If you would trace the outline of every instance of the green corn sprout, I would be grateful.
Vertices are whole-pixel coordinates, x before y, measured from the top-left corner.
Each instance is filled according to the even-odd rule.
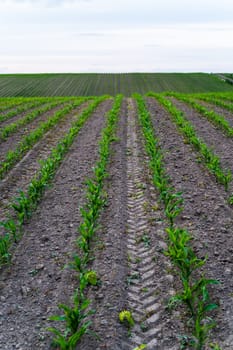
[[[133,327],[134,325],[134,320],[132,314],[129,310],[124,310],[119,313],[119,318],[120,322],[125,324],[129,329]]]

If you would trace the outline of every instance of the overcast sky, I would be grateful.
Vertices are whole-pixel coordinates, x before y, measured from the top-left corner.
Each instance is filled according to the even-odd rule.
[[[233,72],[233,0],[115,0],[0,0],[0,73],[65,72],[210,72]]]

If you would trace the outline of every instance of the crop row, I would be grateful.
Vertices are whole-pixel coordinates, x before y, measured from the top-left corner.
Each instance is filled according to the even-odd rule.
[[[0,223],[5,229],[5,235],[0,238],[0,259],[1,263],[4,263],[10,259],[9,249],[13,242],[17,242],[21,235],[24,222],[30,217],[33,211],[37,206],[45,190],[55,174],[56,170],[72,144],[79,131],[91,114],[99,104],[107,98],[105,95],[96,99],[79,115],[67,134],[60,140],[55,148],[51,152],[49,157],[41,163],[41,167],[28,186],[27,192],[20,191],[18,197],[12,199],[10,207],[14,210],[14,215],[9,215],[8,219]]]
[[[211,173],[213,173],[219,183],[224,185],[225,189],[227,190],[230,183],[232,179],[232,175],[230,170],[223,169],[220,163],[220,159],[198,136],[194,128],[190,122],[184,117],[183,113],[174,106],[170,100],[168,100],[162,95],[150,93],[148,95],[156,98],[160,103],[171,115],[173,120],[177,126],[179,130],[185,137],[188,143],[190,143],[199,153],[204,163]]]
[[[5,75],[0,77],[0,96],[80,96],[101,95],[107,93],[113,95],[120,93],[130,97],[132,93],[136,92],[144,94],[148,91],[162,92],[165,91],[178,91],[184,93],[189,93],[211,91],[232,91],[232,86],[225,83],[211,74],[197,73],[183,74],[185,73],[137,73],[115,74],[104,74],[89,73],[85,74],[44,74],[12,75]]]
[[[220,98],[219,94],[212,96],[201,94],[194,94],[192,95],[187,95],[194,99],[203,101],[209,103],[213,104],[214,105],[230,111],[232,112],[233,110],[233,104],[231,103],[227,103],[225,98],[223,99]]]
[[[11,110],[5,114],[1,115],[0,118],[0,122],[7,120],[13,117],[18,115],[23,112],[25,112],[31,109],[39,106],[44,104],[45,103],[50,102],[48,101],[52,99],[47,98],[45,99],[36,99],[32,101],[34,102],[30,102],[19,106],[15,109]]]
[[[0,165],[0,178],[3,178],[9,171],[42,137],[47,132],[53,127],[61,120],[70,112],[75,108],[76,108],[89,98],[78,98],[78,99],[64,107],[64,108],[56,112],[46,121],[40,124],[39,127],[34,130],[29,134],[24,137],[23,138],[18,146],[13,150],[9,150],[4,160]]]
[[[78,286],[75,291],[73,297],[73,306],[69,306],[64,304],[59,305],[60,310],[62,310],[64,314],[60,316],[52,316],[49,320],[62,321],[64,324],[64,333],[57,328],[50,327],[49,330],[55,335],[54,342],[62,350],[68,349],[73,350],[81,338],[85,333],[89,333],[89,327],[91,323],[88,317],[94,312],[89,307],[91,302],[87,297],[87,289],[88,285],[98,285],[98,276],[96,271],[88,270],[88,263],[90,260],[90,246],[91,240],[98,226],[97,224],[100,213],[106,202],[106,196],[103,190],[104,180],[107,176],[106,170],[110,153],[110,145],[115,139],[115,134],[117,122],[122,100],[122,95],[116,97],[112,110],[107,114],[107,126],[103,129],[99,149],[99,158],[93,170],[93,177],[87,180],[86,199],[86,203],[81,210],[82,221],[78,229],[79,236],[76,241],[79,253],[79,255],[75,255],[71,264],[72,267],[77,273]]]
[[[150,160],[149,165],[152,172],[153,182],[160,194],[160,199],[164,206],[165,215],[169,221],[169,226],[166,231],[168,240],[168,247],[165,253],[171,260],[177,270],[183,287],[182,291],[170,299],[169,307],[173,307],[182,302],[186,305],[189,312],[190,318],[187,323],[192,324],[192,336],[182,338],[182,346],[192,346],[192,348],[200,350],[204,348],[208,338],[209,332],[216,324],[210,317],[207,317],[209,312],[217,308],[216,304],[211,302],[208,290],[208,285],[217,284],[216,280],[206,278],[203,271],[203,266],[206,262],[206,259],[201,259],[197,257],[191,245],[192,236],[186,229],[178,227],[175,223],[175,219],[182,211],[183,202],[182,193],[178,192],[172,187],[171,182],[166,173],[165,167],[163,163],[163,155],[159,145],[159,140],[156,138],[150,115],[146,108],[143,98],[139,95],[134,95],[137,102],[139,120],[141,125],[145,141],[145,147]]]
[[[14,108],[18,106],[26,103],[33,102],[34,99],[35,101],[35,98],[25,98],[21,97],[19,98],[0,98],[0,113],[8,110],[9,109]]]
[[[171,93],[167,94],[173,96],[177,99],[188,104],[195,110],[205,117],[211,122],[218,127],[223,130],[228,137],[232,137],[233,135],[233,129],[230,125],[229,123],[224,117],[205,107],[196,102],[195,100],[190,97],[187,97],[183,95]],[[226,104],[221,103],[221,105],[223,108]]]
[[[15,122],[9,124],[4,127],[0,128],[0,139],[4,140],[8,138],[11,134],[15,133],[21,127],[26,125],[32,121],[37,117],[48,111],[61,104],[62,104],[62,101],[54,101],[56,102],[51,102],[27,114],[22,118],[19,119]]]

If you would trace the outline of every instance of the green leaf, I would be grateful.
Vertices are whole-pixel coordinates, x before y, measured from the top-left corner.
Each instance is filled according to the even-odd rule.
[[[204,307],[204,312],[212,311],[213,310],[219,307],[218,306],[218,305],[214,303],[210,304],[209,304]]]

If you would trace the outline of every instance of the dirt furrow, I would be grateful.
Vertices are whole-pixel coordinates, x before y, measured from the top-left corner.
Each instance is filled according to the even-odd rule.
[[[212,103],[200,100],[197,100],[197,103],[203,106],[208,109],[208,110],[213,111],[223,117],[228,121],[230,126],[233,128],[233,117],[232,112],[228,110],[214,104],[214,102]]]
[[[121,325],[119,321],[119,312],[126,307],[126,284],[125,284],[127,273],[127,253],[125,241],[126,237],[126,222],[127,218],[126,205],[126,194],[127,190],[126,183],[126,124],[127,106],[124,99],[121,109],[117,131],[117,141],[112,144],[112,149],[110,162],[107,171],[109,175],[106,181],[105,189],[108,195],[107,200],[107,205],[102,212],[99,224],[99,228],[96,234],[96,238],[93,243],[93,265],[89,267],[97,272],[102,284],[97,288],[93,287],[89,292],[89,297],[92,302],[91,306],[96,312],[92,317],[92,329],[98,336],[98,338],[85,335],[80,343],[79,348],[85,350],[91,350],[124,349],[121,340],[127,338],[127,331]]]
[[[56,112],[63,108],[63,104],[53,108],[49,111],[45,113],[44,113],[40,116],[36,117],[36,119],[31,122],[18,130],[17,131],[17,132],[11,135],[5,140],[0,140],[0,162],[4,161],[6,155],[9,150],[14,150],[18,145],[21,141],[23,137],[24,137],[41,125],[39,124],[44,122]],[[76,112],[74,109],[74,113],[79,111],[77,107]]]
[[[19,189],[25,190],[30,181],[39,169],[41,164],[38,162],[47,158],[50,152],[56,145],[59,141],[71,127],[73,122],[77,119],[79,113],[87,106],[88,102],[87,102],[74,111],[70,113],[59,123],[50,131],[44,135],[43,139],[35,145],[17,165],[12,169],[8,175],[0,184],[1,197],[0,204],[0,216],[2,220],[8,212],[8,206],[9,202],[13,197],[17,195]],[[112,102],[108,101],[98,108],[99,112],[105,112],[109,108]]]
[[[190,107],[184,103],[176,100],[173,97],[171,100],[177,108],[183,112],[185,116],[192,124],[198,135],[207,145],[209,147],[220,157],[221,163],[223,167],[229,169],[233,172],[233,163],[232,159],[233,149],[233,138],[228,138],[230,137],[225,136],[223,131],[209,122],[207,118],[202,116]],[[231,184],[230,188],[233,192],[233,184]]]
[[[51,337],[45,329],[52,323],[47,320],[49,316],[59,313],[57,305],[62,302],[68,303],[73,294],[76,281],[70,270],[63,267],[70,261],[70,254],[74,249],[74,242],[77,237],[77,228],[80,223],[80,217],[79,208],[84,205],[85,189],[85,181],[92,173],[92,168],[97,160],[98,154],[98,143],[100,139],[101,131],[105,124],[104,114],[109,108],[111,103],[107,102],[97,109],[81,130],[69,153],[63,162],[55,178],[53,187],[47,191],[41,204],[33,215],[30,221],[25,227],[25,233],[15,252],[11,266],[2,271],[0,277],[0,349],[5,350],[21,349],[25,350],[40,349],[50,349]]]
[[[210,175],[203,165],[197,162],[197,157],[191,148],[183,139],[172,122],[169,114],[153,99],[147,99],[147,105],[152,117],[156,134],[160,140],[160,144],[164,152],[164,160],[168,174],[177,191],[182,191],[184,200],[184,210],[178,221],[178,224],[188,229],[194,237],[193,245],[196,252],[199,257],[209,256],[204,269],[208,277],[217,279],[222,283],[218,286],[211,289],[211,299],[217,302],[220,306],[218,310],[212,315],[217,322],[217,326],[213,331],[211,338],[218,342],[224,350],[229,350],[233,348],[233,308],[232,297],[233,281],[232,277],[233,269],[232,259],[233,247],[233,214],[225,199],[226,197],[225,192],[220,186],[216,184],[214,177]],[[194,114],[189,111],[190,119]],[[206,129],[203,125],[201,129]]]
[[[108,204],[103,213],[100,222],[100,228],[93,246],[94,259],[92,269],[98,272],[101,282],[101,286],[90,291],[89,297],[92,302],[92,307],[96,312],[93,318],[92,330],[97,333],[99,340],[85,335],[78,348],[85,350],[102,350],[106,349],[121,350],[131,350],[140,343],[148,343],[148,349],[159,350],[175,350],[179,348],[177,336],[183,329],[180,320],[181,316],[178,312],[173,316],[166,308],[167,302],[174,293],[173,285],[175,281],[170,273],[171,266],[163,251],[166,246],[164,239],[164,224],[161,220],[162,215],[156,200],[157,196],[149,178],[150,176],[147,165],[144,165],[145,155],[142,150],[141,140],[139,143],[138,126],[136,122],[136,109],[131,99],[124,99],[118,129],[118,141],[115,142],[108,172],[109,176],[106,187],[108,195]],[[135,326],[130,334],[125,326],[119,323],[119,312],[129,309],[136,321]],[[136,282],[135,276],[141,276]]]
[[[14,123],[18,120],[22,118],[28,114],[36,110],[44,107],[50,103],[52,102],[44,102],[43,104],[27,110],[14,116],[13,117],[2,122],[1,121],[0,128],[4,128],[5,126],[10,124],[13,123]]]
[[[8,118],[6,120],[0,121],[0,126],[1,128],[8,124],[12,123],[19,119],[20,118],[24,117],[27,114],[43,106],[49,102],[45,102],[38,105],[39,106],[31,107],[29,108],[24,111],[19,112],[19,113]],[[0,120],[2,115],[3,116],[7,114],[9,112],[13,112],[14,110],[16,111],[15,107],[2,113],[0,113]],[[26,105],[25,102],[24,105]],[[29,104],[30,106],[30,103]]]

